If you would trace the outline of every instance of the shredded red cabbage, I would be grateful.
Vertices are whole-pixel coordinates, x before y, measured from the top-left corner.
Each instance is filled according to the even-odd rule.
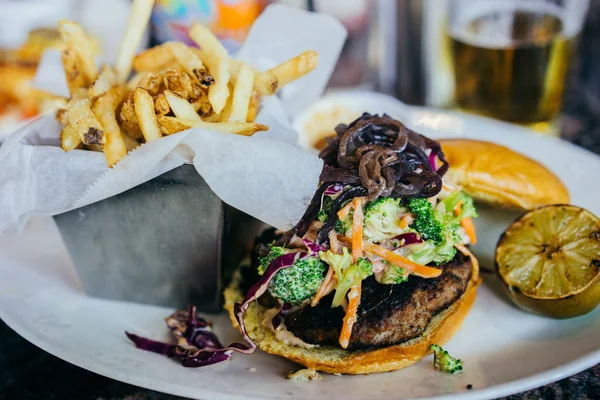
[[[325,248],[321,246],[320,245],[306,239],[302,239],[303,244],[306,246],[310,253],[310,256],[318,257],[318,253],[321,251],[325,251]]]
[[[256,345],[247,332],[244,325],[243,316],[250,303],[260,297],[267,289],[270,282],[277,272],[285,268],[291,267],[297,260],[309,256],[308,252],[294,252],[277,257],[268,267],[257,283],[250,288],[242,304],[236,303],[234,307],[234,312],[242,333],[248,344],[232,343],[225,348],[212,331],[209,322],[196,315],[196,310],[193,306],[187,311],[178,311],[166,319],[167,324],[177,341],[176,345],[156,341],[125,332],[127,336],[138,348],[175,358],[179,358],[185,367],[197,367],[204,366],[227,360],[231,357],[232,350],[245,354],[252,354],[256,349]],[[309,248],[310,255],[316,254],[323,248],[310,241],[305,241],[305,245]],[[286,310],[284,305],[281,311]]]
[[[256,348],[256,346],[247,333],[244,322],[243,316],[250,304],[264,294],[268,288],[269,283],[280,270],[291,267],[297,260],[307,257],[309,254],[305,252],[296,252],[285,254],[275,259],[267,268],[264,273],[257,282],[248,291],[242,303],[236,303],[234,306],[234,312],[241,331],[244,338]]]
[[[434,172],[437,172],[437,163],[436,165],[437,156],[435,152],[433,151],[432,150],[429,156],[429,162]]]
[[[324,193],[326,195],[334,195],[338,193],[343,190],[343,185],[338,183],[328,186]]]
[[[393,240],[397,240],[401,243],[402,243],[399,247],[401,247],[413,244],[422,243],[423,241],[421,237],[417,233],[413,232],[408,232],[410,233],[404,233],[397,236],[393,238]],[[403,244],[402,241],[402,240],[404,240]]]
[[[209,323],[197,314],[194,306],[190,306],[189,311],[177,311],[165,320],[173,336],[177,339],[177,344],[171,344],[144,338],[128,332],[124,332],[137,348],[179,359],[184,367],[198,367],[210,365],[230,359],[233,350],[247,355],[253,353],[257,346],[246,336],[249,344],[231,343],[228,347],[224,347],[213,332]]]

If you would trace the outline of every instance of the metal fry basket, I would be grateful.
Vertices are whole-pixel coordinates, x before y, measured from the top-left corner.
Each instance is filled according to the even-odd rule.
[[[223,285],[244,255],[251,247],[256,236],[265,224],[223,203],[213,192],[192,165],[184,165],[118,195],[54,217],[87,294],[97,297],[181,308],[194,304],[203,312],[217,312],[221,310]]]

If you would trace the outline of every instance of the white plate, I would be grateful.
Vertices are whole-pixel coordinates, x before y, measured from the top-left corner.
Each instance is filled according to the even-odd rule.
[[[598,310],[584,317],[562,321],[552,320],[524,313],[507,303],[491,275],[486,274],[475,304],[462,329],[446,346],[449,351],[465,361],[465,372],[459,375],[447,375],[433,369],[430,357],[405,370],[367,376],[326,376],[321,382],[293,382],[283,378],[286,372],[297,367],[285,360],[259,352],[251,356],[235,354],[230,362],[198,369],[186,369],[168,358],[135,349],[122,333],[126,330],[141,335],[159,339],[168,337],[162,319],[173,310],[163,308],[89,298],[84,294],[58,232],[51,219],[31,220],[22,236],[0,236],[0,317],[23,337],[45,350],[69,362],[110,378],[160,391],[193,398],[212,399],[271,399],[278,398],[345,399],[455,398],[460,399],[491,398],[507,395],[543,385],[579,372],[600,362],[600,314]],[[574,203],[600,215],[600,189],[595,184],[600,166],[600,158],[575,146],[555,139],[533,135],[525,129],[480,118],[431,110],[407,108],[380,96],[362,94],[339,96],[337,101],[347,101],[370,111],[385,111],[394,116],[401,116],[420,131],[435,137],[460,136],[493,140],[516,149],[544,163],[566,181]],[[511,215],[483,210],[477,224],[481,241],[475,249],[487,268],[497,237]],[[224,315],[213,317],[217,332],[224,341],[240,339]],[[467,383],[474,385],[472,390],[466,390]]]

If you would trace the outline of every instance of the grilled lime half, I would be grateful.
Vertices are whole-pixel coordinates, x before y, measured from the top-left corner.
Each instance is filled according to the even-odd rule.
[[[497,271],[511,299],[521,308],[527,311],[555,318],[568,318],[583,315],[594,309],[600,302],[600,219],[585,209],[570,205],[552,205],[538,208],[524,214],[511,224],[501,237],[497,245],[495,257]]]

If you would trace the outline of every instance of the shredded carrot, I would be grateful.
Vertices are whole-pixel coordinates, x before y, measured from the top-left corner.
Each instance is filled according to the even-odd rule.
[[[346,218],[348,216],[351,209],[353,205],[353,202],[351,201],[338,211],[337,215],[340,220],[342,220]]]
[[[447,191],[453,191],[454,189],[450,187],[445,184],[442,184],[442,188]]]
[[[334,279],[336,279],[334,269],[330,266],[328,271],[324,279],[318,289],[317,292],[311,302],[311,307],[315,307],[319,302],[326,294],[327,289],[330,285],[330,282]]]
[[[363,243],[364,250],[368,253],[378,256],[399,267],[403,268],[411,274],[425,278],[435,278],[441,275],[442,270],[415,263],[407,258],[399,255],[378,245],[367,243]]]
[[[329,283],[325,289],[323,296],[327,296],[330,293],[335,289],[336,289],[338,281],[337,278],[333,277],[335,278],[331,279]]]
[[[468,217],[464,217],[466,218],[461,219],[460,224],[469,238],[472,244],[476,244],[477,240],[475,227],[473,223],[472,218]],[[454,209],[455,215],[459,216],[461,212],[462,202],[463,201],[459,201]]]
[[[348,300],[349,300],[341,331],[339,338],[339,343],[342,348],[346,349],[348,346],[352,331],[353,326],[357,319],[357,312],[361,297],[361,282],[357,286],[353,286],[350,290],[348,296]]]
[[[353,262],[356,262],[363,254],[363,209],[362,211],[363,200],[361,197],[357,197],[352,200],[354,211],[353,215],[352,236],[352,254]]]
[[[463,218],[460,222],[461,227],[462,226],[465,231],[465,233],[469,236],[470,240],[473,245],[476,244],[477,241],[475,227],[471,218],[469,217],[465,217],[467,218]]]
[[[472,280],[476,282],[480,281],[479,280],[479,263],[477,259],[467,247],[461,244],[455,244],[455,248],[460,251],[463,255],[468,256],[469,256],[472,262],[473,267]]]
[[[456,205],[453,211],[454,211],[455,215],[458,216],[460,215],[463,201],[459,201]]]
[[[401,229],[405,229],[413,222],[414,218],[411,213],[408,214],[406,214],[401,218],[400,223],[399,225]]]
[[[340,220],[342,220],[346,218],[349,214],[350,210],[354,208],[355,201],[361,200],[362,204],[366,201],[366,197],[357,197],[353,199],[353,201],[348,202],[343,208],[338,211],[337,215]]]
[[[318,289],[317,292],[311,302],[311,306],[314,307],[318,304],[323,297],[327,295],[336,287],[337,283],[337,278],[334,269],[330,266],[328,271],[324,279]],[[337,239],[337,235],[333,229],[329,234],[330,249],[333,253],[338,254],[341,252],[339,242]]]

